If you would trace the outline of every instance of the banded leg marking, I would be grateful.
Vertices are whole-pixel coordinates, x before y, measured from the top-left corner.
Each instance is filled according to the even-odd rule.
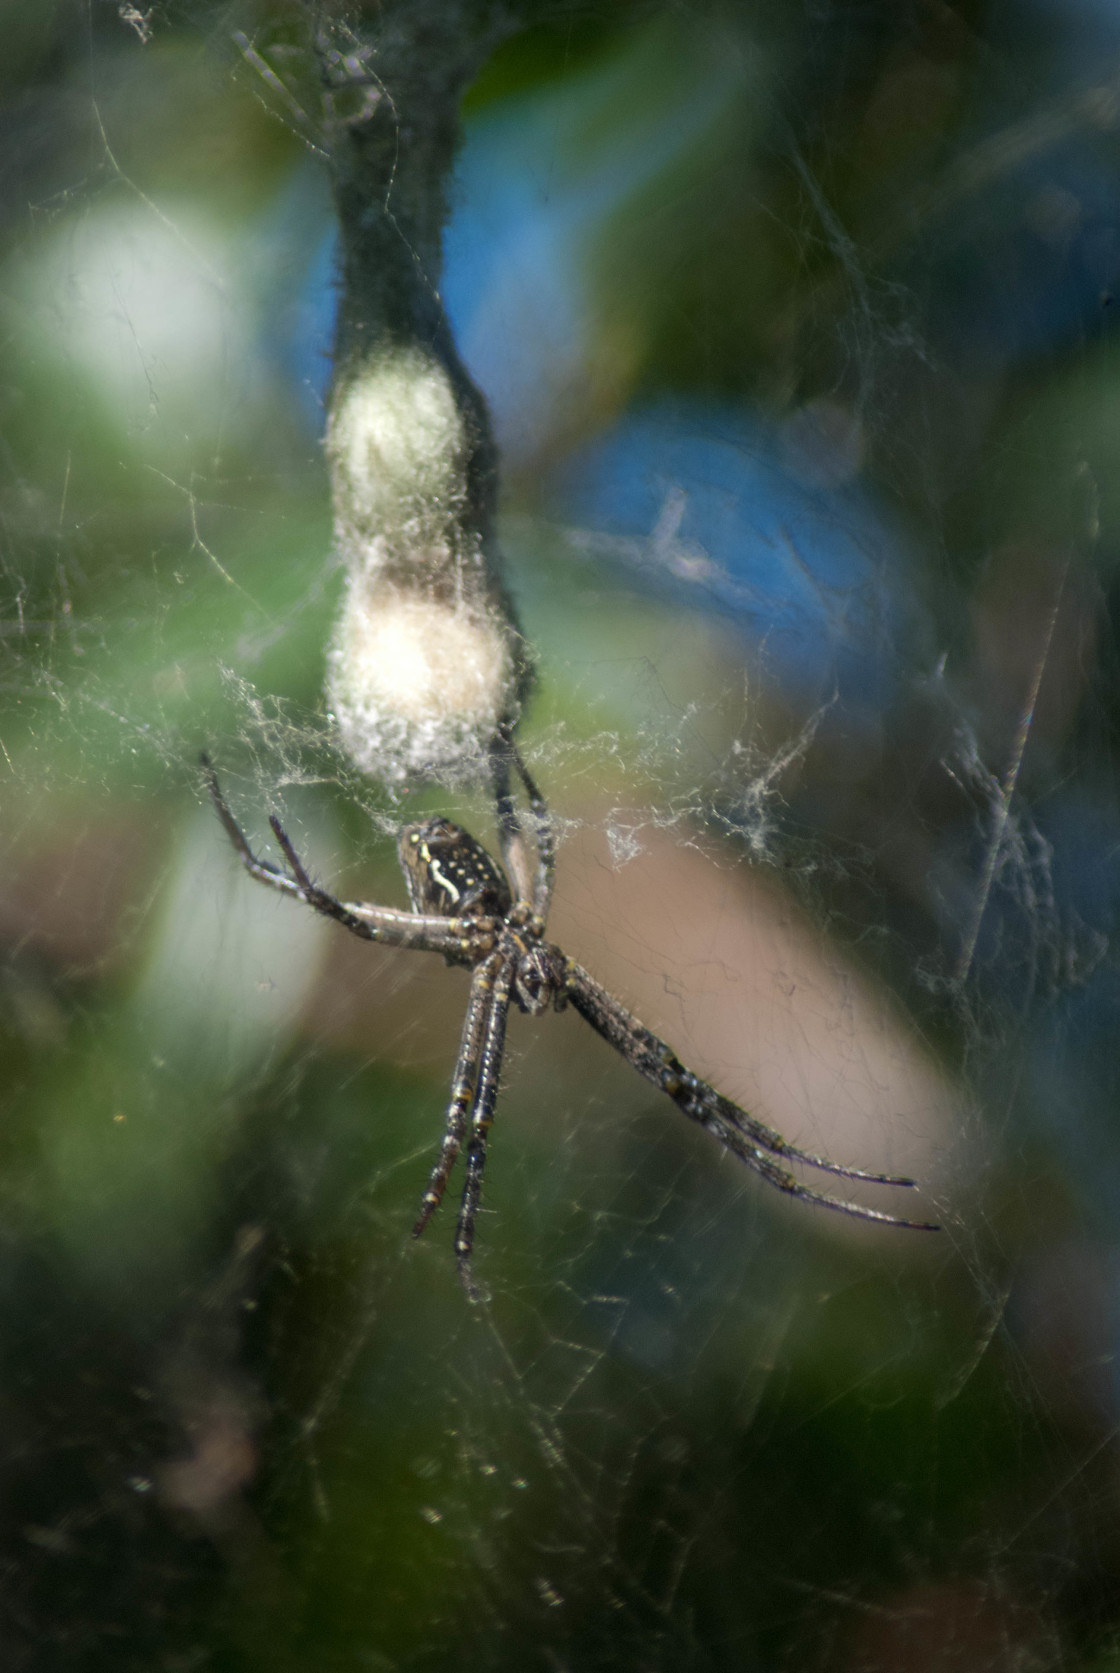
[[[427,1187],[422,1196],[420,1212],[412,1231],[413,1237],[419,1237],[441,1202],[452,1170],[460,1152],[479,1083],[479,1066],[492,1008],[495,977],[503,961],[500,954],[493,953],[478,966],[472,978],[469,1000],[439,1155],[431,1171]]]
[[[493,1121],[514,970],[510,961],[503,960],[494,987],[481,1056],[477,1092],[471,1117],[470,1134],[466,1148],[466,1174],[455,1238],[455,1247],[461,1279],[472,1301],[480,1298],[470,1267],[470,1257],[473,1245],[475,1222],[480,1200],[486,1157],[487,1137]]]

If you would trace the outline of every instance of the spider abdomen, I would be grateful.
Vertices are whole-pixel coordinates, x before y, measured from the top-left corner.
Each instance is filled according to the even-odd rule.
[[[438,816],[403,828],[398,839],[398,854],[414,912],[451,917],[491,917],[504,920],[513,908],[510,887],[501,867],[471,835],[455,823]]]

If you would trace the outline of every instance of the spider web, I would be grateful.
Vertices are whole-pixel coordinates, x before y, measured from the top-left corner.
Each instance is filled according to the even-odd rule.
[[[1114,285],[1120,266],[1115,103],[1120,46],[1108,17],[1024,6],[981,23],[959,8],[903,26],[893,9],[611,6],[533,12],[473,90],[447,242],[446,300],[465,360],[492,404],[506,479],[503,550],[540,679],[521,737],[562,838],[552,936],[701,1073],[808,1150],[919,1179],[937,1239],[860,1224],[781,1200],[655,1095],[573,1014],[512,1022],[475,1253],[489,1302],[471,1308],[455,1280],[449,1203],[415,1245],[407,1236],[436,1146],[465,1005],[464,972],[364,945],[244,877],[198,784],[202,748],[261,850],[277,813],[315,876],[342,897],[404,904],[391,838],[402,818],[438,810],[492,841],[486,802],[428,786],[390,796],[333,749],[320,689],[338,590],[320,439],[333,303],[331,213],[292,8],[87,4],[0,12],[10,46],[2,466],[5,1126],[5,1667],[314,1668],[1111,1668],[1117,1659],[1115,966]]]

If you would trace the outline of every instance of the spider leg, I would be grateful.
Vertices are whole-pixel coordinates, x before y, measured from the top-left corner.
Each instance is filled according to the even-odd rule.
[[[646,1028],[574,961],[564,958],[564,992],[587,1022],[649,1081],[670,1096],[688,1118],[700,1124],[755,1173],[785,1194],[863,1219],[881,1221],[913,1229],[937,1230],[931,1223],[916,1222],[811,1190],[773,1159],[777,1156],[802,1162],[847,1177],[894,1186],[914,1187],[914,1180],[847,1168],[792,1146],[780,1134],[720,1094],[682,1065],[668,1046]]]
[[[205,784],[221,821],[232,844],[250,875],[257,879],[298,898],[301,892],[298,882],[268,863],[260,860],[254,855],[242,830],[233,815],[220,788],[215,771],[208,756],[204,753],[199,757]]]
[[[499,846],[503,866],[512,885],[515,899],[521,901],[531,898],[534,865],[525,831],[512,794],[510,782],[510,767],[514,745],[504,729],[491,743],[491,767]]]
[[[343,903],[311,882],[280,822],[272,816],[269,823],[292,870],[291,876],[256,856],[224,797],[208,756],[200,757],[204,781],[222,823],[242,863],[252,877],[312,906],[315,910],[335,919],[361,938],[381,944],[440,952],[461,957],[465,936],[481,922],[410,913],[359,902]]]
[[[496,975],[481,1051],[478,1080],[470,1122],[470,1134],[466,1148],[466,1175],[454,1243],[460,1278],[472,1302],[481,1299],[481,1293],[474,1279],[470,1262],[486,1157],[487,1137],[492,1124],[504,1048],[506,1024],[514,975],[514,962],[503,956]]]
[[[508,730],[503,730],[492,744],[491,757],[499,840],[503,862],[513,884],[517,900],[529,902],[535,915],[547,919],[551,899],[555,857],[555,845],[550,814],[543,796],[527,769]],[[528,797],[536,859],[534,863],[529,854],[526,834],[510,788],[510,765],[516,769]]]
[[[555,862],[555,836],[550,813],[546,801],[527,769],[516,745],[511,742],[510,751],[528,798],[533,822],[537,856],[537,868],[532,897],[534,912],[545,921],[548,917],[553,887]]]
[[[890,1175],[843,1165],[790,1144],[778,1132],[682,1068],[683,1073],[707,1096],[714,1112],[731,1127],[773,1154],[801,1162],[828,1173],[850,1179],[895,1187],[915,1188],[917,1182],[910,1177]]]
[[[492,999],[496,975],[502,963],[502,955],[493,953],[475,968],[461,1042],[445,1119],[445,1128],[439,1156],[431,1171],[427,1187],[421,1199],[420,1214],[412,1230],[413,1237],[420,1236],[432,1215],[441,1203],[449,1177],[458,1156],[479,1085],[479,1064],[492,1011]]]
[[[730,1126],[709,1106],[697,1099],[687,1102],[678,1098],[674,1099],[689,1118],[698,1122],[749,1168],[778,1190],[797,1199],[860,1219],[881,1222],[909,1229],[936,1231],[941,1227],[931,1222],[917,1222],[822,1193],[805,1186],[788,1170],[782,1167],[757,1145],[752,1143],[736,1128]],[[859,1177],[876,1178],[872,1175],[855,1175]]]

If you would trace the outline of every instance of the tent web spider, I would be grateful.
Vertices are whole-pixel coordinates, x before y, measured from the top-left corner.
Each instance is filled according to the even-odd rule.
[[[846,1178],[895,1187],[912,1188],[916,1181],[844,1166],[797,1147],[684,1067],[674,1053],[545,935],[554,869],[554,846],[545,802],[509,740],[493,752],[502,867],[462,828],[438,815],[400,829],[398,854],[413,910],[406,911],[360,902],[342,902],[312,882],[277,817],[268,821],[291,873],[256,858],[226,801],[209,758],[201,757],[205,783],[228,836],[249,875],[333,918],[359,937],[385,945],[438,953],[472,971],[469,999],[439,1155],[432,1169],[412,1234],[418,1237],[441,1202],[454,1164],[465,1144],[465,1180],[454,1243],[461,1280],[472,1301],[481,1297],[471,1270],[471,1255],[490,1130],[497,1098],[509,1004],[532,1016],[570,1003],[635,1069],[764,1181],[789,1196],[859,1218],[917,1230],[939,1229],[810,1189],[774,1158],[794,1161]],[[535,860],[530,856],[508,782],[511,761],[525,786],[534,834]]]

